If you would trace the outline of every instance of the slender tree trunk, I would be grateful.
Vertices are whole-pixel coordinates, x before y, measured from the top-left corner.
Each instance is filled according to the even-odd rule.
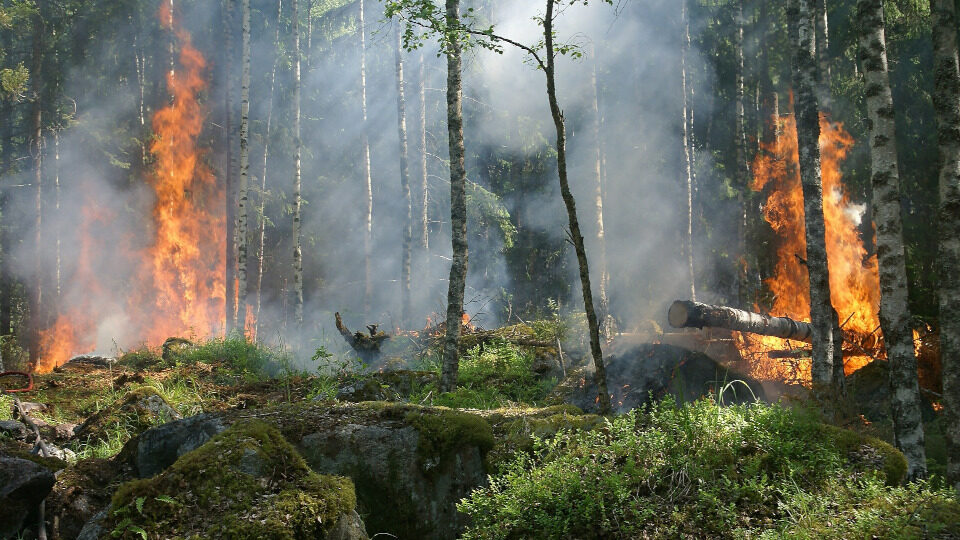
[[[312,69],[312,54],[313,50],[312,45],[312,32],[313,28],[312,21],[312,13],[315,0],[309,0],[307,4],[307,26],[306,37],[307,39],[305,56],[306,72],[309,75]]]
[[[372,234],[373,212],[373,202],[371,165],[369,141],[369,126],[367,116],[366,81],[366,49],[364,11],[364,0],[359,0],[360,57],[360,80],[362,121],[361,130],[361,161],[363,176],[363,193],[365,205],[363,247],[364,245],[364,312],[369,314],[373,291],[372,270],[372,250],[373,238]]]
[[[419,240],[425,263],[429,265],[429,220],[428,179],[426,133],[426,87],[424,55],[421,50],[419,60],[419,132],[420,170],[421,174],[419,190],[420,200],[418,206],[420,213],[418,221],[419,225]]]
[[[396,43],[395,58],[397,97],[398,129],[400,158],[400,179],[401,191],[406,211],[402,227],[401,240],[402,247],[400,284],[401,290],[401,326],[409,329],[410,321],[411,286],[412,230],[413,215],[412,210],[412,200],[409,177],[408,150],[406,119],[405,88],[403,69],[401,33],[398,25],[396,33]]]
[[[829,32],[827,6],[827,0],[816,0],[815,26],[816,32],[816,50],[818,65],[818,71],[820,83],[820,92],[821,108],[828,111],[831,100],[831,75],[829,59]]]
[[[940,287],[939,304],[940,344],[943,379],[944,430],[946,438],[948,459],[947,481],[960,493],[960,67],[958,63],[957,18],[953,0],[931,0],[935,71],[934,103],[936,111],[940,157],[939,185],[940,191],[939,224],[939,273]]]
[[[689,46],[689,27],[687,7],[687,0],[681,0],[681,15],[684,34],[682,38],[681,49],[681,81],[682,103],[682,140],[684,157],[683,174],[683,181],[685,185],[686,209],[686,228],[683,242],[687,276],[691,300],[696,300],[696,294],[693,249],[693,173],[692,156],[693,152],[690,144],[689,121],[688,85],[687,54]]]
[[[829,276],[826,253],[819,143],[820,132],[817,93],[817,66],[814,54],[814,30],[813,26],[814,0],[791,0],[788,18],[796,21],[792,42],[795,47],[793,74],[796,97],[796,125],[799,149],[799,163],[804,201],[806,246],[806,265],[809,277],[811,316],[814,333],[811,375],[815,392],[827,398],[833,391],[833,362],[834,354],[833,327],[836,321],[830,299]]]
[[[608,391],[600,341],[599,325],[593,299],[586,252],[577,214],[575,201],[569,186],[566,163],[566,142],[564,118],[557,99],[555,77],[555,57],[553,27],[554,0],[546,0],[546,12],[543,23],[546,62],[544,66],[549,104],[556,131],[556,139],[558,171],[561,193],[568,215],[569,234],[574,245],[578,262],[584,305],[589,328],[591,353],[594,361],[596,382],[598,386],[598,405],[602,414],[607,414],[611,411],[610,396]]]
[[[900,209],[899,177],[894,119],[894,108],[888,75],[882,0],[857,0],[857,16],[859,28],[859,55],[865,78],[865,93],[869,119],[873,204],[881,292],[880,307],[880,320],[890,368],[891,402],[895,441],[908,460],[908,479],[926,477],[926,464],[916,359],[911,327]]]
[[[604,205],[603,170],[604,165],[602,148],[601,117],[599,103],[598,68],[598,60],[595,47],[591,44],[591,55],[593,62],[591,77],[592,101],[591,99],[592,128],[594,140],[594,196],[596,241],[599,251],[598,264],[600,277],[598,290],[599,294],[599,317],[602,321],[602,334],[609,340],[612,336],[613,329],[612,318],[609,313],[608,285],[609,279],[607,268],[607,253],[603,209]]]
[[[446,328],[443,350],[440,390],[444,392],[452,391],[456,388],[459,361],[458,346],[462,319],[464,294],[468,263],[467,226],[465,184],[465,151],[463,137],[461,62],[462,46],[459,40],[453,39],[447,46],[447,109],[450,174],[452,260],[448,284]],[[456,28],[460,26],[459,11],[459,0],[446,0],[446,21],[448,28]]]
[[[748,203],[750,196],[750,172],[748,163],[745,121],[744,62],[743,41],[744,37],[743,0],[738,0],[736,7],[735,49],[736,63],[736,111],[735,126],[736,168],[739,214],[737,222],[738,258],[738,284],[737,291],[739,307],[745,307],[750,304],[749,275],[749,266],[747,252],[747,238],[749,226]]]
[[[56,220],[54,223],[55,247],[55,297],[58,308],[61,295],[61,229],[59,224],[60,220],[61,195],[60,182],[60,126],[58,125],[53,129],[54,145],[54,182],[55,214]]]
[[[247,308],[250,303],[247,297],[248,285],[248,206],[249,166],[249,111],[250,65],[250,0],[242,0],[242,15],[241,19],[242,37],[240,134],[240,171],[238,215],[238,256],[237,260],[238,278],[238,328],[241,332],[245,332],[247,321]]]
[[[302,207],[301,192],[301,153],[302,149],[301,132],[301,65],[300,36],[300,17],[298,9],[299,0],[293,0],[294,40],[294,74],[295,78],[294,101],[294,143],[295,147],[294,162],[293,211],[293,223],[292,227],[293,245],[294,296],[295,323],[299,329],[303,325],[303,277],[301,239],[301,211]]]
[[[32,67],[31,74],[33,95],[33,102],[31,110],[31,148],[33,160],[35,197],[35,206],[34,271],[32,297],[30,345],[31,366],[35,368],[40,359],[39,336],[44,319],[43,276],[42,252],[43,248],[43,135],[42,131],[43,89],[43,35],[45,25],[42,17],[43,5],[38,0],[37,5],[38,12],[34,19],[33,33]]]
[[[257,259],[256,305],[254,327],[254,338],[258,334],[262,302],[262,283],[264,267],[265,241],[266,218],[264,213],[267,188],[267,182],[269,147],[270,142],[277,68],[280,55],[280,27],[282,15],[282,0],[277,1],[277,14],[274,45],[274,59],[271,71],[269,100],[267,118],[264,133],[264,149],[258,212],[259,226],[259,243]]]
[[[233,113],[232,88],[232,57],[233,0],[225,0],[226,7],[223,20],[225,52],[224,63],[224,96],[225,116],[224,120],[225,142],[225,202],[226,206],[225,257],[225,322],[227,334],[236,327],[237,318],[236,291],[236,208],[233,156],[233,142],[232,117]]]

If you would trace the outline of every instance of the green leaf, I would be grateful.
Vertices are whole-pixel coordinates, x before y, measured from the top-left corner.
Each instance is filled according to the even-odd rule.
[[[144,540],[148,540],[147,532],[143,529],[139,527],[134,525],[129,525],[128,530],[132,531],[140,535],[143,539]]]
[[[142,514],[145,500],[145,497],[138,497],[135,501],[136,508],[138,512],[138,513]]]

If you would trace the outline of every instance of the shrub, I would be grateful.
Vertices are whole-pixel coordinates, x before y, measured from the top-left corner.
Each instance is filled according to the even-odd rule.
[[[521,453],[484,487],[476,490],[458,506],[474,520],[464,539],[527,538],[754,537],[761,533],[790,536],[810,520],[833,524],[851,508],[862,509],[848,518],[860,528],[847,536],[868,536],[883,519],[871,521],[869,516],[906,516],[919,511],[935,526],[950,527],[944,511],[957,506],[954,498],[927,488],[887,488],[883,460],[897,452],[878,440],[863,438],[855,453],[847,453],[837,439],[838,430],[824,429],[812,414],[762,404],[722,407],[707,399],[678,407],[670,397],[659,404],[615,418],[602,429],[561,434],[550,440],[535,440],[533,455]],[[874,470],[856,466],[862,455],[868,455]],[[901,502],[879,504],[900,497]]]

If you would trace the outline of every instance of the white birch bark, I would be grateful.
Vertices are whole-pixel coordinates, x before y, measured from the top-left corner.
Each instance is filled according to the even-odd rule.
[[[936,110],[940,156],[939,190],[940,194],[939,221],[939,272],[940,286],[939,305],[940,341],[943,381],[944,430],[948,450],[947,481],[960,493],[960,65],[958,58],[956,7],[953,0],[931,0],[935,71],[934,105]]]
[[[241,332],[245,332],[248,301],[247,295],[248,287],[248,202],[249,170],[249,107],[250,71],[250,0],[242,0],[241,28],[242,32],[241,87],[240,126],[240,170],[238,192],[239,201],[238,206],[238,229],[237,233],[238,241],[237,252],[238,286],[238,328]]]

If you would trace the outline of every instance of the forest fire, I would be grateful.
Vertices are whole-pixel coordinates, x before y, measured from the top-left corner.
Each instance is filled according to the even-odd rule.
[[[882,347],[876,347],[880,338],[878,313],[879,305],[879,279],[876,255],[867,255],[859,229],[863,210],[852,203],[842,183],[841,166],[854,141],[841,125],[820,115],[820,140],[826,238],[832,303],[838,313],[845,332],[873,344],[871,357],[858,344],[854,350],[845,348],[844,371],[849,374],[882,355]],[[773,276],[765,281],[774,300],[769,314],[810,321],[809,282],[803,263],[806,251],[803,198],[798,163],[798,149],[794,116],[786,115],[775,120],[781,134],[776,142],[764,148],[753,163],[753,190],[768,193],[763,209],[764,218],[771,225],[779,242]],[[743,356],[750,360],[751,375],[762,380],[777,380],[810,384],[810,358],[771,359],[768,352],[794,348],[799,344],[775,337],[741,334],[737,338]]]
[[[206,87],[206,59],[192,44],[190,34],[180,27],[168,3],[163,2],[157,14],[162,26],[174,34],[179,46],[179,67],[167,74],[167,88],[173,99],[169,104],[157,110],[152,119],[154,135],[150,150],[155,159],[155,169],[147,180],[155,195],[152,211],[152,238],[145,248],[129,250],[137,270],[130,280],[129,290],[117,291],[117,285],[106,286],[88,266],[93,253],[102,252],[107,246],[93,246],[91,226],[97,220],[110,220],[88,203],[85,208],[79,263],[70,281],[84,290],[85,303],[93,305],[118,293],[124,294],[126,325],[147,343],[158,344],[171,335],[195,334],[206,335],[222,327],[225,294],[223,250],[225,219],[223,213],[225,196],[213,173],[203,161],[204,152],[196,144],[202,131],[206,112],[199,101],[199,95]],[[60,314],[53,325],[41,333],[40,356],[36,371],[45,372],[66,361],[73,355],[89,351],[96,346],[94,317],[80,303]]]

